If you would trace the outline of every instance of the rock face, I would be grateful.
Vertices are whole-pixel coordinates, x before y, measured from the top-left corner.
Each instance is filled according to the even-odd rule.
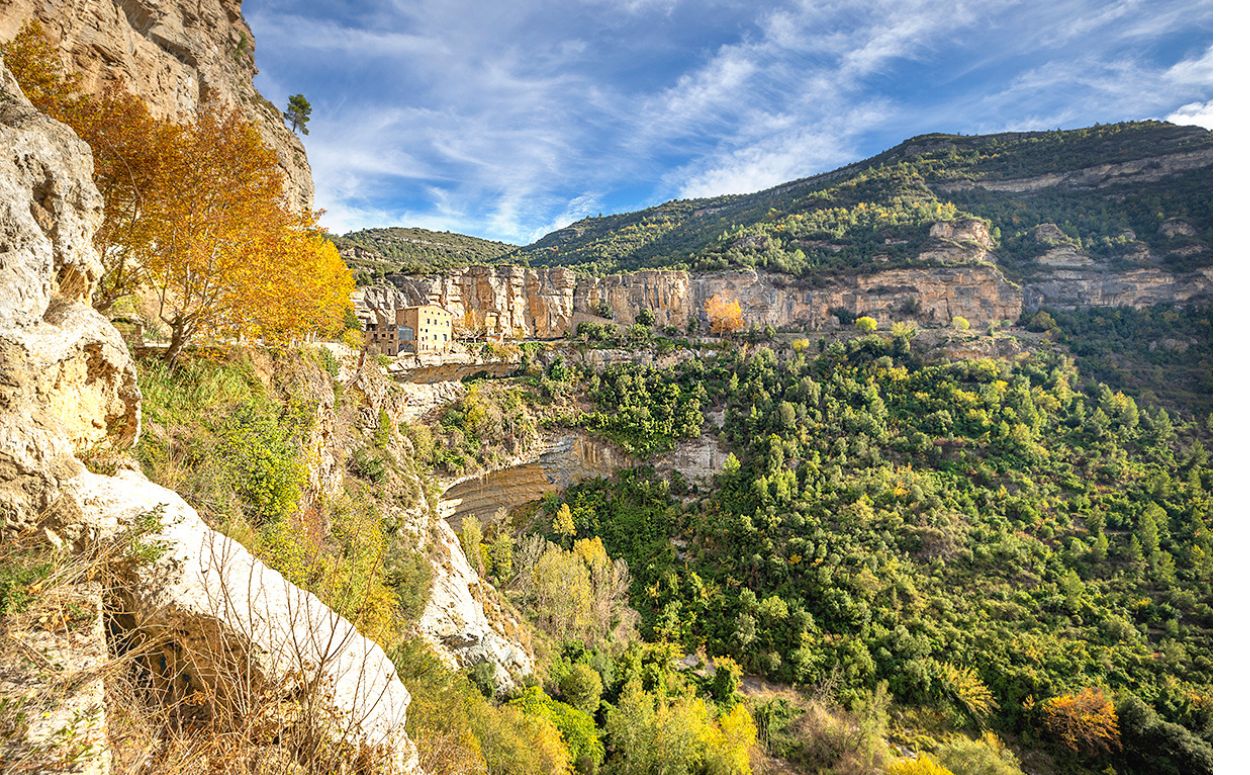
[[[237,108],[258,125],[267,144],[276,151],[285,176],[288,201],[296,206],[312,208],[313,182],[305,151],[299,139],[285,126],[278,110],[260,96],[251,83],[256,71],[253,58],[254,38],[243,17],[240,0],[0,0],[0,41],[10,39],[27,20],[36,19],[57,42],[67,64],[83,75],[85,88],[94,91],[116,84],[142,98],[157,116],[185,121],[200,105],[215,98],[227,106]]]
[[[1016,192],[1028,192],[1063,186],[1074,188],[1095,188],[1126,183],[1143,183],[1159,181],[1181,172],[1211,166],[1213,157],[1210,147],[1203,149],[1156,155],[1122,162],[1111,162],[1063,172],[1050,173],[1026,178],[945,182],[935,186],[940,192],[977,188],[989,191]]]
[[[383,768],[410,770],[417,762],[404,732],[409,695],[380,646],[366,638],[312,594],[291,584],[236,542],[209,528],[179,496],[132,471],[109,477],[83,473],[70,486],[83,518],[60,529],[79,540],[111,541],[147,515],[159,514],[159,520],[142,540],[160,554],[154,561],[133,564],[120,594],[135,618],[135,634],[159,647],[166,676],[185,696],[199,690],[228,704],[241,695],[258,698],[274,691],[305,699],[315,711],[327,737],[381,761]]]
[[[119,334],[88,302],[102,268],[89,240],[101,217],[100,197],[91,183],[91,152],[69,129],[35,112],[0,65],[0,534],[0,538],[46,534],[50,543],[81,552],[142,528],[157,557],[138,562],[126,553],[105,577],[118,580],[105,594],[124,603],[135,624],[131,634],[152,644],[164,657],[152,674],[185,691],[277,693],[315,711],[314,721],[321,733],[368,760],[374,772],[417,772],[415,755],[404,731],[409,696],[382,651],[313,596],[294,587],[231,540],[210,529],[182,499],[131,471],[108,477],[87,472],[79,458],[129,446],[136,438],[140,420],[135,370]],[[36,771],[59,771],[72,752],[45,745],[74,746],[79,723],[92,746],[105,738],[105,713],[89,680],[74,701],[81,710],[59,727],[54,716],[28,728],[25,741],[4,740],[48,761]],[[32,627],[26,642],[72,654],[65,670],[85,669],[106,650],[99,626],[62,648],[55,633]],[[108,772],[108,750],[88,748],[72,772]],[[35,675],[48,697],[66,682],[66,671]]]
[[[520,332],[527,336],[546,338],[561,336],[573,327],[574,293],[577,287],[577,275],[570,270],[562,268],[536,270],[505,266],[470,266],[442,275],[396,276],[394,287],[376,286],[365,289],[362,300],[364,305],[390,319],[395,308],[420,304],[435,304],[449,310],[458,321],[471,311],[480,316],[480,322],[490,329],[508,333]]]
[[[589,478],[607,475],[634,462],[626,454],[610,443],[581,433],[571,434],[550,438],[510,465],[480,474],[465,477],[447,482],[438,504],[438,514],[458,530],[464,517],[473,514],[485,523],[489,522],[499,508],[509,509],[541,499],[545,495]]]
[[[482,580],[469,563],[455,534],[445,521],[436,518],[424,539],[435,566],[428,602],[418,626],[437,653],[449,664],[456,668],[471,666],[481,662],[489,662],[495,665],[496,686],[506,691],[516,687],[519,679],[534,672],[533,658],[524,641],[522,627],[503,601],[499,593]]]
[[[1189,274],[1175,274],[1153,267],[1136,268],[1118,272],[1110,272],[1088,267],[1087,263],[1073,262],[1055,266],[1055,270],[1025,286],[1025,307],[1030,310],[1045,307],[1069,309],[1088,307],[1115,306],[1140,308],[1162,303],[1184,303],[1210,300],[1212,293],[1212,268],[1205,268]]]
[[[468,311],[483,317],[493,329],[535,338],[563,337],[573,331],[579,321],[607,319],[630,324],[641,309],[651,309],[658,324],[685,328],[690,318],[701,318],[706,300],[718,295],[739,299],[747,324],[771,325],[781,329],[817,330],[838,325],[834,310],[870,315],[885,321],[903,319],[944,323],[959,315],[974,323],[1019,318],[1024,295],[992,265],[975,265],[907,268],[804,279],[750,270],[691,274],[683,270],[650,270],[599,277],[578,275],[565,268],[469,267],[442,275],[392,276],[392,286],[376,286],[364,290],[363,304],[388,317],[395,307],[436,303],[462,319]]]
[[[136,438],[139,421],[139,397],[136,374],[127,350],[116,330],[90,307],[88,299],[103,268],[91,245],[91,237],[102,216],[102,202],[91,181],[92,160],[88,148],[67,128],[36,112],[21,94],[8,71],[0,66],[0,469],[0,527],[24,526],[49,507],[60,485],[80,470],[75,458],[108,446],[129,446]]]
[[[611,320],[625,325],[633,322],[641,309],[651,310],[657,323],[685,329],[690,319],[703,319],[705,302],[717,296],[740,301],[747,325],[773,326],[781,330],[823,330],[838,327],[837,312],[871,316],[884,323],[899,320],[943,324],[960,315],[975,325],[1020,318],[1021,313],[1045,306],[1072,308],[1095,306],[1142,307],[1162,303],[1185,303],[1209,300],[1213,289],[1210,267],[1189,271],[1168,271],[1168,261],[1202,250],[1191,225],[1174,220],[1163,225],[1176,244],[1166,255],[1155,255],[1129,231],[1117,264],[1093,258],[1052,223],[1038,226],[1033,237],[1044,249],[1018,283],[1008,279],[994,262],[991,238],[979,220],[934,224],[928,240],[917,248],[920,266],[802,277],[749,270],[694,273],[682,270],[649,270],[602,276],[575,274],[567,268],[530,268],[499,266],[473,266],[438,275],[392,275],[386,285],[366,287],[360,294],[361,305],[387,318],[395,308],[420,304],[439,304],[461,319],[470,314],[493,331],[531,338],[560,338],[572,333],[579,322]]]
[[[466,516],[473,515],[488,524],[499,509],[509,510],[539,500],[548,493],[559,491],[587,479],[608,476],[620,469],[633,466],[638,462],[611,442],[579,432],[552,438],[512,464],[498,469],[448,482],[438,503],[438,514],[457,530]],[[703,480],[720,471],[728,454],[711,434],[679,442],[673,450],[655,457],[649,463],[657,469],[678,471],[689,481]]]

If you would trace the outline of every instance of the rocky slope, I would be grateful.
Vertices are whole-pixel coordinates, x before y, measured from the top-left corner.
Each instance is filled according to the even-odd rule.
[[[267,144],[276,151],[286,179],[287,198],[293,205],[312,208],[314,186],[305,151],[297,136],[284,125],[279,111],[258,93],[251,82],[256,72],[253,56],[254,38],[242,15],[242,0],[86,0],[69,3],[59,0],[0,0],[0,41],[8,40],[29,20],[38,20],[57,42],[66,62],[82,75],[87,90],[99,90],[115,84],[143,98],[157,116],[185,120],[206,102],[216,98],[227,106],[237,108],[258,125]]]
[[[35,112],[0,66],[0,265],[0,547],[26,546],[54,558],[65,588],[77,595],[71,616],[64,600],[50,600],[59,610],[46,616],[6,619],[0,656],[0,679],[8,709],[33,721],[6,725],[0,760],[28,771],[107,773],[111,767],[102,671],[114,651],[100,639],[143,645],[135,653],[169,701],[216,697],[225,724],[240,697],[249,705],[283,697],[290,707],[274,717],[270,737],[281,747],[286,723],[299,723],[379,772],[419,772],[412,746],[404,731],[409,696],[382,650],[312,595],[294,586],[231,540],[209,528],[179,496],[130,470],[111,474],[89,472],[82,461],[125,450],[136,440],[141,416],[135,370],[121,337],[88,303],[102,267],[89,239],[101,218],[101,200],[92,183],[90,151],[67,128]]]

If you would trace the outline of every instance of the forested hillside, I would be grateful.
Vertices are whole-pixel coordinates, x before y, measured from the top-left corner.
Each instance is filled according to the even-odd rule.
[[[363,282],[394,272],[426,273],[465,265],[494,263],[517,249],[514,245],[447,232],[441,232],[412,227],[393,227],[360,230],[333,237],[333,241]]]
[[[907,331],[815,347],[741,349],[669,369],[622,369],[585,377],[614,438],[626,438],[635,450],[661,449],[700,428],[659,418],[680,416],[687,404],[724,407],[724,425],[717,434],[733,453],[712,487],[692,492],[682,479],[642,468],[575,487],[547,508],[568,504],[576,538],[601,538],[609,553],[627,560],[633,575],[631,594],[647,638],[732,657],[748,671],[782,682],[819,687],[843,709],[894,699],[892,738],[928,748],[957,731],[996,730],[1040,771],[1193,772],[1210,768],[1211,656],[1211,469],[1205,429],[1084,378],[1062,355],[1011,363],[985,359],[928,365],[911,357]],[[782,704],[757,717],[767,748],[777,756],[846,773],[845,759],[864,753],[813,735],[809,708]]]
[[[571,266],[598,273],[652,267],[718,268],[752,266],[793,273],[856,268],[868,264],[907,264],[933,222],[971,216],[985,220],[993,230],[1004,264],[1019,266],[1045,249],[1033,234],[1040,224],[1056,224],[1072,243],[1109,261],[1126,256],[1140,244],[1167,254],[1176,235],[1161,227],[1172,217],[1191,223],[1203,247],[1166,257],[1166,268],[1185,269],[1210,264],[1211,214],[1211,132],[1157,122],[1134,122],[1074,130],[977,136],[927,135],[914,138],[873,158],[834,171],[751,194],[673,201],[637,212],[584,219],[546,236],[518,253],[531,264]]]

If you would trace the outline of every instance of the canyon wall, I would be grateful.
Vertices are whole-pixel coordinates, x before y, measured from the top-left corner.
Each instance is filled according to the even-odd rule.
[[[993,265],[904,268],[807,278],[749,270],[703,273],[680,270],[651,270],[604,276],[577,275],[568,269],[472,266],[442,275],[402,275],[389,277],[390,285],[363,288],[361,295],[364,305],[388,318],[394,308],[419,304],[438,304],[462,319],[470,309],[488,321],[491,328],[534,338],[554,338],[569,335],[580,321],[609,319],[622,324],[632,323],[640,310],[650,309],[658,324],[685,328],[690,318],[702,318],[705,301],[717,295],[740,300],[746,324],[770,325],[783,330],[823,330],[839,326],[835,311],[872,316],[882,323],[900,320],[944,324],[961,315],[975,325],[1004,320],[1015,322],[1023,313],[1043,307],[1074,308],[1097,306],[1143,307],[1161,303],[1183,303],[1209,300],[1212,290],[1211,268],[1176,274],[1151,265],[1115,271],[1096,266],[1056,265],[1015,284]]]
[[[1022,314],[1042,307],[1071,308],[1106,306],[1144,307],[1156,304],[1208,301],[1212,293],[1212,267],[1173,271],[1205,248],[1190,225],[1169,221],[1162,230],[1173,248],[1158,255],[1132,234],[1116,258],[1098,258],[1084,251],[1052,223],[1037,227],[1038,239],[1048,250],[1006,273],[991,250],[991,239],[979,222],[936,223],[920,253],[902,266],[799,276],[753,270],[702,272],[656,269],[600,276],[576,273],[564,267],[470,266],[435,275],[390,275],[385,284],[367,287],[357,294],[360,305],[389,320],[395,308],[427,303],[442,306],[460,320],[470,314],[489,331],[534,338],[558,338],[572,333],[579,322],[608,320],[630,325],[641,310],[650,310],[658,325],[685,329],[691,319],[703,320],[705,302],[714,297],[739,300],[747,325],[772,326],[781,330],[817,331],[839,327],[839,315],[870,315],[883,324],[900,320],[942,325],[959,316],[978,326],[994,321],[1016,321]]]
[[[371,286],[360,292],[364,305],[388,317],[394,308],[419,304],[439,304],[461,319],[470,311],[483,316],[489,328],[536,338],[554,338],[569,335],[580,321],[609,319],[630,324],[641,309],[650,309],[658,324],[685,328],[690,319],[702,317],[705,302],[716,295],[740,300],[746,324],[771,325],[781,329],[817,330],[838,326],[835,311],[844,310],[888,321],[905,319],[945,324],[958,315],[976,324],[1019,318],[1025,295],[992,265],[890,269],[874,272],[803,278],[752,270],[698,273],[681,270],[645,270],[633,273],[602,276],[579,275],[566,268],[468,267],[440,275],[393,275],[388,286]]]
[[[115,85],[142,98],[157,117],[186,121],[202,105],[215,99],[228,107],[237,108],[258,126],[267,144],[276,151],[284,175],[288,201],[296,207],[313,207],[313,180],[304,147],[294,133],[285,126],[279,110],[261,96],[254,87],[254,38],[241,14],[243,0],[0,0],[0,41],[9,41],[26,22],[36,19],[55,42],[67,65],[82,76],[84,88],[94,93]]]

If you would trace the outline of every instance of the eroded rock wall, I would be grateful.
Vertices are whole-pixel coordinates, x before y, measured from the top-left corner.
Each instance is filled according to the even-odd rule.
[[[884,323],[902,320],[945,325],[958,315],[977,325],[1019,318],[1022,313],[1044,306],[1067,308],[1118,306],[1139,308],[1161,303],[1186,303],[1208,300],[1212,293],[1212,269],[1178,273],[1154,265],[1109,269],[1075,248],[1058,247],[1040,256],[1025,280],[1013,283],[996,266],[987,263],[890,269],[802,278],[752,270],[693,273],[682,270],[651,270],[603,276],[575,275],[563,268],[474,267],[434,276],[394,276],[388,286],[371,286],[360,292],[363,304],[387,317],[397,307],[431,303],[446,307],[460,320],[469,312],[491,323],[491,330],[532,338],[558,338],[571,334],[579,322],[609,320],[631,324],[642,309],[651,310],[658,324],[685,328],[691,318],[702,319],[705,302],[716,295],[740,301],[747,325],[773,326],[782,330],[825,330],[839,326],[835,311],[871,316]]]
[[[396,307],[437,303],[462,320],[470,311],[485,321],[490,329],[537,338],[554,338],[569,335],[580,321],[606,319],[629,324],[643,308],[651,310],[658,324],[684,328],[690,319],[702,316],[706,300],[719,295],[740,300],[747,324],[770,325],[783,329],[817,330],[838,325],[834,310],[870,315],[885,321],[904,319],[945,323],[959,315],[976,324],[1020,317],[1023,293],[990,264],[911,269],[906,268],[803,279],[753,270],[699,273],[676,270],[650,270],[599,277],[575,274],[566,268],[470,267],[440,275],[392,276],[392,285],[367,287],[361,294],[363,304],[388,318]]]
[[[418,626],[437,654],[452,668],[470,667],[480,662],[495,664],[495,680],[498,687],[506,691],[515,688],[523,677],[533,672],[534,662],[525,628],[498,591],[481,578],[469,562],[456,535],[446,521],[435,519],[422,539],[422,546],[434,564],[429,599]]]
[[[91,182],[90,150],[67,128],[36,112],[0,63],[0,540],[46,540],[49,550],[85,554],[105,545],[115,549],[98,561],[109,565],[107,599],[126,601],[125,615],[134,621],[132,636],[150,641],[166,656],[152,676],[188,693],[250,690],[284,698],[316,714],[313,721],[326,736],[368,758],[375,772],[418,772],[414,750],[404,731],[409,696],[382,650],[312,595],[297,588],[231,540],[209,528],[178,495],[129,470],[108,476],[87,471],[81,460],[133,444],[140,425],[135,368],[118,332],[88,303],[102,268],[89,239],[101,220],[101,199]],[[105,654],[103,627],[95,627],[66,639],[61,624],[35,621],[26,632],[5,631],[6,637],[55,649],[58,660],[23,678],[23,694],[52,696],[77,680],[82,704],[63,721],[46,719],[1,742],[0,760],[20,761],[41,772],[108,772],[107,719],[94,674],[84,684],[71,672]],[[139,530],[151,556],[138,557],[126,548]],[[8,662],[23,657],[0,652],[0,672],[9,677],[22,671]]]
[[[1089,307],[1128,307],[1141,308],[1163,303],[1184,303],[1211,300],[1213,287],[1211,267],[1187,274],[1176,274],[1153,267],[1135,268],[1119,272],[1109,272],[1082,266],[1064,266],[1025,285],[1025,309],[1033,310],[1043,307],[1070,309]]]
[[[187,120],[203,103],[215,99],[238,109],[258,125],[267,144],[276,151],[285,176],[288,200],[297,206],[312,208],[313,181],[303,144],[284,124],[279,111],[254,89],[254,38],[243,17],[240,0],[0,0],[0,42],[10,39],[28,20],[37,19],[58,44],[66,63],[83,76],[84,87],[94,92],[115,84],[141,97],[158,117]]]

